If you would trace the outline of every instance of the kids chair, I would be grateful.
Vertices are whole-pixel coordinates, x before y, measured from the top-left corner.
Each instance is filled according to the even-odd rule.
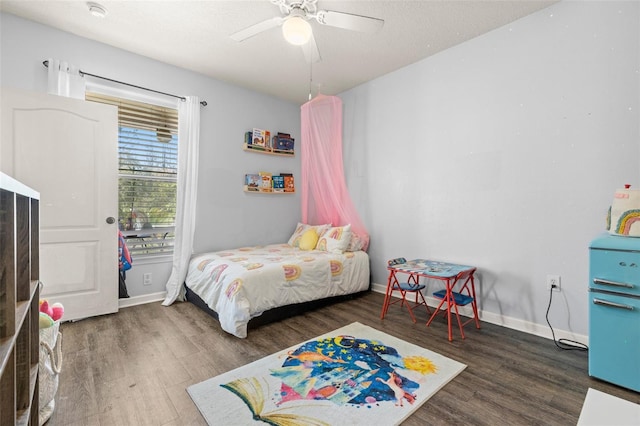
[[[393,267],[398,263],[392,263],[398,260],[393,260],[388,262],[388,269],[391,271],[388,280],[385,298],[381,315],[382,320],[388,311],[390,305],[400,303],[401,307],[406,305],[412,320],[415,324],[417,321],[412,310],[421,305],[426,307],[427,313],[430,314],[430,309],[421,291],[425,288],[425,285],[419,283],[419,276],[414,274],[410,274],[406,282],[399,282],[396,275],[396,272]],[[400,296],[398,300],[391,301],[394,292],[399,292]],[[407,299],[407,294],[413,294],[415,298],[413,301]]]
[[[426,325],[429,326],[438,312],[442,307],[442,311],[448,318],[448,325],[449,341],[452,341],[451,309],[454,309],[462,339],[466,338],[464,337],[463,326],[475,320],[477,330],[480,329],[480,325],[477,308],[474,279],[475,268],[459,273],[451,282],[447,281],[447,287],[442,290],[434,292],[433,296],[441,300],[436,310],[429,320]],[[460,317],[458,306],[465,306],[471,304],[473,313],[473,317],[463,322]],[[457,291],[453,291],[460,282],[463,285]]]

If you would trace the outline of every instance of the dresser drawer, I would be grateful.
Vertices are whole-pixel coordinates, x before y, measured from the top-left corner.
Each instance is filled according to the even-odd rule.
[[[640,252],[634,252],[592,248],[590,251],[590,278],[589,287],[594,289],[618,292],[640,296]]]

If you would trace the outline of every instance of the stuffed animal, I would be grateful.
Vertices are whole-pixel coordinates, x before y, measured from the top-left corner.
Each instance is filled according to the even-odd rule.
[[[53,320],[48,314],[41,312],[39,314],[39,328],[42,329],[48,328],[54,325],[54,321]]]
[[[51,318],[55,321],[57,321],[61,319],[64,314],[64,308],[62,304],[60,303],[55,303],[51,305],[52,314]]]
[[[60,320],[64,314],[64,308],[62,304],[56,303],[49,305],[48,301],[42,298],[39,302],[39,312],[40,310],[39,327],[42,328],[47,328],[53,325],[55,322]]]
[[[48,315],[51,317],[52,317],[53,313],[51,308],[49,305],[48,301],[44,299],[41,299],[39,302],[39,311]]]

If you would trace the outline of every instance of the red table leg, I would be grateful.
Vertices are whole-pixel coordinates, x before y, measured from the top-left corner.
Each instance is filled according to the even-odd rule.
[[[382,309],[380,319],[384,319],[385,316],[388,310],[391,296],[393,288],[392,280],[396,280],[395,275],[395,271],[391,270],[390,271],[388,279],[386,291]]]
[[[449,279],[447,279],[446,284],[446,288],[447,310],[448,332],[448,340],[451,341],[453,340],[452,328],[451,317],[451,309],[452,303],[455,307],[455,302],[453,298],[452,291],[452,286]],[[454,283],[455,285],[455,280]]]
[[[444,303],[446,303],[446,312],[448,327],[448,340],[452,342],[453,338],[451,316],[451,309],[453,306],[456,311],[456,315],[459,323],[459,317],[456,304],[452,293],[454,285],[457,281],[455,278],[452,284],[451,279],[445,279],[445,297],[441,301],[425,326],[429,326],[433,320],[440,312],[440,310]],[[464,335],[461,328],[462,338],[464,338]]]
[[[444,298],[443,298],[435,309],[433,313],[426,324],[426,326],[429,326],[433,320],[440,312],[440,310],[442,306],[448,299],[448,291],[447,293]]]

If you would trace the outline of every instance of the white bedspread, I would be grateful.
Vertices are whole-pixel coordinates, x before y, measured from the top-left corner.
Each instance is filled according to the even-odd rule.
[[[322,251],[303,251],[285,244],[274,244],[265,246],[247,247],[197,255],[191,259],[185,285],[207,303],[218,315],[221,326],[225,331],[242,338],[246,337],[248,321],[252,318],[261,315],[264,311],[281,306],[359,292],[368,289],[370,280],[368,255],[362,251],[339,254]]]

